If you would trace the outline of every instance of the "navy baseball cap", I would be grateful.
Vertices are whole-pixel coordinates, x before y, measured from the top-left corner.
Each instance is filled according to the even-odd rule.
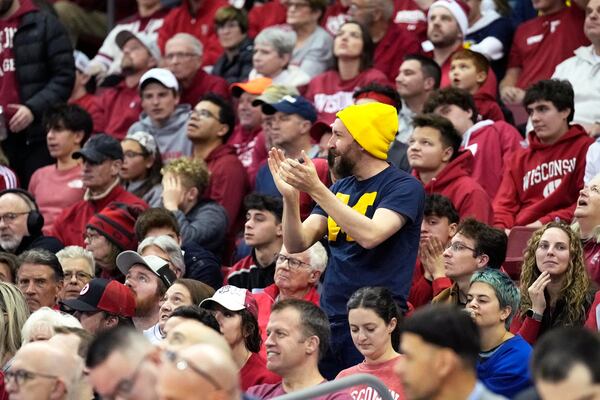
[[[280,112],[287,114],[296,114],[313,123],[317,120],[317,113],[312,103],[302,96],[292,96],[286,95],[278,102],[273,104],[263,103],[262,108],[263,113],[270,115]]]
[[[113,137],[103,133],[92,135],[87,141],[81,150],[73,153],[72,158],[75,159],[83,158],[88,161],[99,164],[109,159],[116,160],[123,160],[123,152],[119,141]]]

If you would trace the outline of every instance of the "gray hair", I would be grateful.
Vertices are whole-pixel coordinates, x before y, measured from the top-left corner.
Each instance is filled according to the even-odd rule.
[[[93,254],[89,251],[79,246],[68,246],[56,253],[56,256],[63,267],[63,271],[64,269],[63,262],[67,260],[78,259],[82,259],[86,261],[89,266],[91,270],[91,275],[94,275],[95,271],[95,263]]]
[[[326,250],[322,244],[318,240],[308,249],[309,255],[310,263],[313,269],[317,270],[323,273],[327,265],[328,261],[328,256]]]
[[[254,41],[255,44],[264,44],[272,46],[278,53],[281,56],[288,54],[292,55],[296,42],[296,33],[293,31],[289,31],[276,27],[270,27],[261,31],[256,37]]]
[[[203,46],[199,39],[192,35],[188,33],[181,32],[176,34],[167,41],[166,44],[170,42],[179,40],[183,41],[192,48],[193,53],[199,56],[203,56]]]
[[[32,336],[35,329],[44,328],[49,329],[52,335],[54,335],[54,328],[59,326],[72,327],[83,329],[80,322],[72,315],[60,312],[47,307],[42,307],[31,314],[23,326],[21,333],[23,345],[27,343],[31,342]]]
[[[178,269],[182,270],[182,276],[185,275],[186,269],[182,251],[180,247],[176,241],[167,235],[163,235],[159,236],[150,236],[145,238],[138,246],[137,252],[140,254],[144,251],[144,249],[150,246],[156,246],[166,253],[169,257],[172,264]]]

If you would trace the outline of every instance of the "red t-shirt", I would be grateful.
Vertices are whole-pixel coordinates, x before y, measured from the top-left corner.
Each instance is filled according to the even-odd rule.
[[[419,42],[427,41],[427,10],[422,10],[414,0],[395,0],[395,13],[394,22],[400,26],[404,30],[417,36],[419,41]]]
[[[259,3],[255,4],[248,14],[248,25],[249,23],[248,33],[250,37],[254,37],[264,29],[268,27],[286,23],[287,9],[281,4],[280,0],[271,0],[262,5]]]
[[[200,2],[201,6],[193,16],[189,12],[189,0],[184,0],[180,6],[172,9],[164,19],[163,25],[158,32],[158,43],[159,47],[164,54],[165,45],[168,40],[177,33],[188,33],[198,38],[202,43],[204,47],[203,54],[203,65],[213,65],[223,52],[214,29],[214,15],[219,8],[230,5],[226,0],[207,0]]]
[[[282,380],[280,376],[268,370],[266,366],[266,360],[257,353],[252,353],[252,354],[240,371],[241,389],[244,391],[253,386],[263,384],[273,384],[278,383]]]
[[[20,104],[21,100],[18,91],[18,84],[15,72],[15,62],[13,48],[14,43],[13,40],[23,15],[38,9],[31,2],[31,0],[21,0],[21,6],[15,13],[6,19],[0,19],[0,104],[3,108],[6,126],[14,114],[15,110],[7,107],[8,104]]]
[[[566,59],[572,57],[574,50],[590,43],[582,31],[586,13],[576,6],[562,8],[556,13],[540,16],[523,23],[518,27],[514,36],[509,58],[508,68],[522,68],[516,86],[523,89],[540,80],[549,79],[552,75],[557,65]]]
[[[321,26],[328,32],[335,37],[340,27],[351,17],[348,14],[348,9],[349,7],[342,5],[340,0],[335,0],[335,2],[328,6],[322,19],[321,20]]]
[[[398,400],[405,400],[404,389],[402,383],[394,371],[395,364],[404,356],[400,355],[392,359],[382,363],[374,365],[363,362],[359,364],[341,371],[335,379],[340,379],[349,376],[362,373],[373,375],[382,381],[388,389],[393,399]],[[357,385],[343,390],[350,395],[356,400],[376,400],[381,399],[377,391],[368,385]]]
[[[123,80],[117,86],[104,90],[100,95],[96,97],[96,102],[98,109],[98,113],[96,116],[92,115],[95,129],[121,140],[126,136],[128,130],[133,123],[137,122],[142,111],[141,102],[137,86],[129,88]]]
[[[416,35],[411,34],[407,31],[403,29],[398,25],[391,22],[385,35],[376,45],[374,56],[374,63],[373,67],[383,72],[391,82],[394,82],[405,55],[417,53],[420,53],[420,46]]]
[[[314,104],[318,114],[318,121],[334,122],[336,113],[348,106],[353,104],[353,94],[356,89],[371,83],[379,83],[383,85],[392,85],[383,73],[376,69],[372,68],[362,72],[354,78],[349,80],[343,81],[337,71],[332,70],[322,73],[311,80],[305,93],[305,97]]]

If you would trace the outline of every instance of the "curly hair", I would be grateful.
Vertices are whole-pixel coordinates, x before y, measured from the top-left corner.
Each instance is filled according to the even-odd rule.
[[[528,289],[541,274],[536,264],[536,252],[543,233],[550,228],[557,228],[564,232],[569,239],[569,261],[563,286],[560,292],[560,296],[565,305],[561,314],[557,316],[554,326],[566,326],[581,325],[586,320],[586,306],[590,288],[590,284],[583,255],[583,249],[578,234],[569,228],[568,224],[558,221],[553,221],[534,232],[528,243],[525,253],[520,278],[520,285],[521,299],[520,314],[523,315],[533,306]]]
[[[163,176],[169,173],[181,177],[183,184],[189,188],[196,187],[200,193],[203,193],[209,183],[210,175],[207,165],[202,159],[182,157],[174,160],[170,162],[161,169],[161,172]]]

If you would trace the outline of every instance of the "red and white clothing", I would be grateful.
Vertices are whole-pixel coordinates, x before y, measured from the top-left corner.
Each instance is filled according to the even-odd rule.
[[[571,56],[578,47],[588,45],[589,41],[584,34],[583,29],[585,14],[583,10],[574,5],[570,7],[565,7],[555,13],[540,16],[523,23],[518,27],[515,33],[509,57],[508,68],[520,68],[521,70],[516,86],[523,89],[540,80],[549,79],[552,75],[557,65]]]
[[[18,178],[13,170],[7,166],[0,165],[0,191],[8,189],[18,188],[19,184]]]
[[[474,158],[470,151],[460,151],[456,158],[449,162],[441,172],[429,182],[424,187],[427,194],[432,194],[437,193],[449,198],[458,212],[461,219],[469,217],[473,217],[482,222],[489,223],[492,221],[492,210],[491,201],[488,195],[478,182],[471,177]],[[419,173],[413,170],[413,175],[420,179]]]
[[[273,384],[281,382],[281,377],[267,369],[265,357],[257,353],[252,353],[240,371],[240,385],[243,392],[253,386],[261,384]]]
[[[18,10],[12,15],[5,19],[0,19],[0,77],[0,106],[2,106],[6,126],[16,111],[8,106],[8,104],[21,104],[15,70],[15,63],[13,47],[14,45],[14,36],[20,24],[22,16],[38,9],[30,0],[22,1]]]
[[[427,40],[427,14],[428,10],[422,10],[414,0],[395,0],[395,10],[394,23],[398,24],[403,30],[416,36],[419,43]]]
[[[172,9],[164,19],[163,25],[158,32],[158,45],[164,55],[165,46],[166,42],[173,36],[178,33],[188,33],[198,38],[202,43],[204,47],[203,52],[203,65],[213,65],[223,52],[214,29],[214,15],[219,8],[230,5],[226,0],[207,0],[199,2],[200,6],[194,15],[191,16],[189,0],[183,0],[181,5]]]
[[[142,34],[154,40],[158,38],[158,31],[163,24],[164,18],[169,11],[165,9],[161,9],[148,16],[143,17],[138,13],[121,21],[108,33],[96,55],[90,62],[92,64],[100,64],[108,75],[120,73],[121,69],[122,52],[116,43],[116,37],[121,31],[125,30],[130,31],[136,34]]]
[[[356,89],[371,83],[377,83],[390,86],[390,82],[382,72],[376,69],[372,68],[362,72],[355,77],[349,80],[342,80],[338,71],[332,70],[322,73],[311,80],[305,93],[304,97],[313,103],[317,111],[319,121],[333,121],[337,112],[353,104],[353,94]]]
[[[321,26],[328,32],[333,36],[335,36],[339,30],[339,29],[346,21],[350,20],[350,16],[348,15],[348,11],[349,7],[342,4],[340,0],[335,0],[334,4],[330,4],[327,8],[321,21]]]
[[[251,388],[247,392],[247,394],[254,398],[262,399],[263,400],[275,398],[287,394],[283,386],[283,382],[278,384],[264,384],[255,386]],[[334,392],[321,396],[312,398],[314,400],[352,400],[352,397],[343,392]],[[325,383],[326,381],[321,382]]]
[[[585,157],[589,146],[594,141],[580,125],[571,125],[570,129],[555,143],[550,145],[542,144],[533,131],[529,133],[530,148],[515,151],[505,171],[499,188],[493,203],[494,213],[494,226],[510,229],[514,226],[524,226],[539,220],[544,224],[558,218],[571,222],[579,193],[582,188],[585,168]]]
[[[504,168],[509,165],[508,163],[513,152],[523,147],[522,138],[517,130],[511,125],[503,121],[495,122],[491,120],[485,120],[479,122],[466,131],[463,135],[462,148],[471,151],[474,157],[471,177],[480,184],[488,194],[490,199],[494,199],[502,179]]]
[[[595,296],[594,301],[589,311],[587,321],[586,319],[585,327],[590,329],[595,332],[600,331],[600,291],[598,291]]]
[[[262,4],[256,2],[248,14],[248,35],[253,38],[264,29],[271,26],[286,24],[287,8],[281,4],[280,0],[272,0]]]
[[[254,165],[254,175],[250,177],[250,182],[253,182],[253,177],[261,164],[268,156],[264,135],[260,125],[249,131],[243,129],[239,123],[235,126],[234,130],[227,143],[235,148],[237,156],[244,167],[248,171]]]
[[[368,364],[364,361],[357,365],[343,370],[337,375],[336,379],[340,379],[349,376],[362,373],[373,375],[382,381],[389,390],[393,399],[398,400],[403,400],[406,398],[404,394],[404,389],[401,381],[395,373],[394,370],[396,364],[403,355],[400,355],[390,360],[379,364]],[[381,399],[377,391],[368,385],[358,385],[343,390],[351,396],[355,400],[377,400]]]
[[[373,67],[379,70],[385,74],[391,82],[395,82],[395,79],[398,74],[399,68],[403,61],[404,57],[409,54],[420,53],[421,51],[420,45],[415,35],[409,33],[397,24],[389,23],[387,31],[383,38],[376,44],[373,62]]]
[[[121,140],[125,137],[130,126],[139,120],[140,114],[142,112],[141,101],[137,85],[129,88],[123,80],[119,84],[114,87],[104,90],[100,95],[96,97],[96,102],[98,109],[98,113],[96,116],[92,115],[95,129]]]
[[[52,229],[56,218],[63,210],[82,200],[85,191],[83,187],[83,183],[81,179],[82,169],[81,164],[67,170],[58,170],[55,165],[50,165],[36,170],[32,176],[29,184],[28,191],[35,197],[40,212],[44,218],[43,234],[48,235]]]

